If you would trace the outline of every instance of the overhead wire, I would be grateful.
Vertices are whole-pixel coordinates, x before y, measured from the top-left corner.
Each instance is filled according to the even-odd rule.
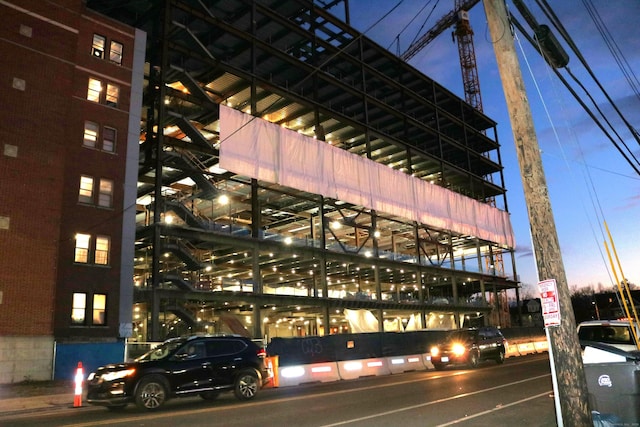
[[[431,2],[433,0],[430,0],[424,4],[424,5],[418,12],[402,29],[396,36],[391,44],[387,46],[387,50],[390,50],[394,42],[398,41],[398,55],[400,55],[399,43],[399,39],[403,32],[415,21]],[[409,44],[409,46],[413,45],[419,37],[421,33],[427,22],[430,18],[439,3],[439,0],[436,1],[431,10],[416,33],[413,39]]]
[[[582,0],[584,6],[602,37],[619,67],[637,98],[640,100],[640,83],[635,73],[631,67],[624,54],[620,48],[591,0]]]
[[[619,144],[601,122],[596,115],[582,99],[560,72],[558,69],[551,67],[556,76],[559,78],[567,89],[589,116],[605,135],[636,173],[640,176],[640,162],[631,151],[624,141],[614,129],[609,121],[606,122],[616,135],[627,150],[627,152],[621,148]],[[512,13],[509,18],[514,25],[518,29],[531,45],[543,55],[537,43],[528,33],[524,27]],[[596,107],[597,105],[589,93],[584,87],[584,85],[580,84],[581,88],[587,93]],[[600,115],[604,113],[598,108]],[[569,72],[568,66],[564,68]]]
[[[579,60],[608,101],[626,126],[635,140],[640,146],[640,135],[636,129],[631,125],[603,86],[581,53],[581,52],[561,22],[548,4],[546,0],[536,0],[536,2],[553,25],[571,48]]]

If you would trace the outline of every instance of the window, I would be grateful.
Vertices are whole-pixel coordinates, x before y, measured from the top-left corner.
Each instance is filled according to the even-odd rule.
[[[72,304],[71,323],[75,325],[85,325],[85,319],[86,303],[87,295],[84,293],[74,293],[72,299]]]
[[[105,317],[106,309],[106,294],[94,294],[93,299],[93,314],[92,321],[93,325],[106,325],[106,315]]]
[[[99,181],[90,176],[85,175],[81,175],[80,178],[79,194],[78,199],[79,203],[90,204],[97,204],[97,206],[110,208],[113,207],[113,180],[101,178]],[[94,195],[95,195],[97,192],[97,202]],[[97,190],[94,186],[97,184]]]
[[[98,137],[99,131],[99,124],[89,121],[85,121],[84,130],[84,134],[83,145],[88,147],[95,148],[97,144]]]
[[[95,264],[104,265],[108,265],[109,261],[109,255],[110,241],[109,237],[103,236],[98,236],[96,239],[95,260]]]
[[[98,103],[102,103],[109,106],[117,107],[119,98],[119,86],[109,83],[106,84],[106,91],[103,98],[102,91],[103,93],[103,82],[90,76],[88,85],[87,100]]]
[[[116,150],[116,137],[117,133],[115,129],[105,126],[104,130],[102,133],[102,150],[112,153]]]
[[[109,60],[120,65],[122,64],[123,49],[123,45],[119,42],[111,41],[110,48]]]
[[[101,35],[94,34],[93,39],[92,48],[91,52],[93,56],[99,58],[103,59],[104,58],[104,54],[106,43],[106,38],[103,36],[99,36]]]
[[[98,80],[93,78],[89,78],[87,98],[90,101],[100,103],[100,96],[102,89],[102,82]]]
[[[71,325],[87,325],[87,302],[89,296],[85,293],[77,292],[72,295]],[[106,325],[106,306],[107,294],[94,294],[92,298],[92,308],[91,325]]]
[[[84,264],[109,265],[110,259],[110,237],[106,236],[96,236],[95,239],[89,234],[78,233],[75,237],[75,247],[74,262]]]
[[[93,202],[93,191],[94,179],[89,176],[82,175],[80,178],[80,182],[79,197],[78,201],[81,203],[92,204]]]
[[[117,134],[116,129],[109,127],[104,127],[103,132],[103,145],[102,150],[109,152],[115,152],[116,136]]]
[[[119,93],[119,87],[115,85],[109,83],[107,84],[106,101],[106,105],[112,106],[116,107],[118,103]]]
[[[100,134],[100,124],[90,121],[85,121],[84,126],[83,143],[84,147],[102,149],[103,151],[113,153],[115,150],[117,135],[117,130],[112,127],[104,126]]]
[[[89,263],[89,249],[91,237],[90,235],[77,233],[75,237],[75,252],[74,261],[77,263]]]
[[[100,179],[98,201],[98,205],[102,207],[113,207],[113,181],[106,179]]]

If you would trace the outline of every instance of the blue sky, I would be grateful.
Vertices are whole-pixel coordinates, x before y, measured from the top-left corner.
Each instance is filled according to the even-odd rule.
[[[569,287],[611,287],[615,284],[604,245],[605,240],[611,246],[603,227],[604,220],[608,224],[624,275],[631,282],[640,286],[640,177],[577,102],[524,37],[519,34],[516,45],[534,121]],[[640,75],[640,0],[595,0],[585,1],[547,0],[600,82],[631,125],[640,130],[640,102],[590,16],[584,3],[594,5],[601,20],[632,71]],[[517,272],[523,285],[534,292],[538,279],[531,241],[526,207],[508,114],[483,6],[480,2],[470,12],[484,113],[498,122],[498,134],[505,173],[508,205],[516,237],[516,260]],[[453,8],[454,0],[433,1],[419,14],[426,0],[350,0],[351,24],[370,38],[393,52],[398,53],[397,34],[418,14],[412,25],[399,36],[399,51],[403,53],[415,37],[422,34]],[[464,98],[457,46],[452,42],[451,29],[444,32],[408,62],[460,97]],[[568,67],[586,88],[636,157],[640,159],[640,146],[621,122],[579,60],[563,42],[570,57]],[[540,24],[550,24],[533,0],[526,0],[526,4]],[[580,88],[573,84],[576,91],[595,112],[593,106]],[[381,22],[369,28],[399,3],[397,7]],[[567,81],[573,81],[564,69],[560,71]],[[437,2],[437,6],[428,20],[427,15]],[[508,7],[515,10],[512,1],[507,1]]]

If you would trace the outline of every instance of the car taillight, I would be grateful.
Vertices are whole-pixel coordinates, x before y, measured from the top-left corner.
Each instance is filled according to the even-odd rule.
[[[262,348],[260,348],[257,353],[257,356],[263,358],[267,356],[266,349]]]

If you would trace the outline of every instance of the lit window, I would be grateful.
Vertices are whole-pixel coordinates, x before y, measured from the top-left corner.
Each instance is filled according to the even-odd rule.
[[[94,102],[100,102],[100,96],[102,89],[102,82],[98,80],[93,78],[89,78],[88,90],[87,97],[88,100]]]
[[[115,150],[116,138],[117,134],[116,129],[108,127],[104,127],[103,132],[103,150],[109,152],[114,152]]]
[[[96,239],[95,262],[95,264],[103,265],[107,265],[109,261],[109,253],[110,241],[108,237],[104,236],[98,236]]]
[[[84,134],[83,145],[88,147],[95,148],[97,142],[99,130],[99,124],[89,121],[85,121],[84,128]]]
[[[91,51],[92,55],[98,58],[104,58],[104,54],[106,42],[106,38],[102,36],[95,34],[94,34],[93,38],[92,49]]]
[[[98,205],[102,207],[112,207],[113,203],[113,181],[106,179],[100,179]]]
[[[85,203],[89,204],[93,203],[93,189],[94,181],[92,177],[83,175],[80,177],[79,202],[81,203]]]
[[[110,45],[110,49],[109,60],[120,65],[122,64],[123,49],[123,45],[119,42],[111,41]]]
[[[106,315],[105,317],[106,309],[106,294],[95,294],[93,297],[93,317],[92,323],[95,325],[106,325]]]
[[[75,237],[75,250],[74,261],[78,263],[89,263],[89,248],[91,236],[86,234],[82,234],[78,233]]]
[[[119,87],[115,85],[111,84],[107,84],[106,100],[106,104],[110,106],[117,106],[118,102],[119,94]]]
[[[81,325],[85,323],[86,301],[86,293],[73,293],[72,308],[71,318],[72,324]]]

